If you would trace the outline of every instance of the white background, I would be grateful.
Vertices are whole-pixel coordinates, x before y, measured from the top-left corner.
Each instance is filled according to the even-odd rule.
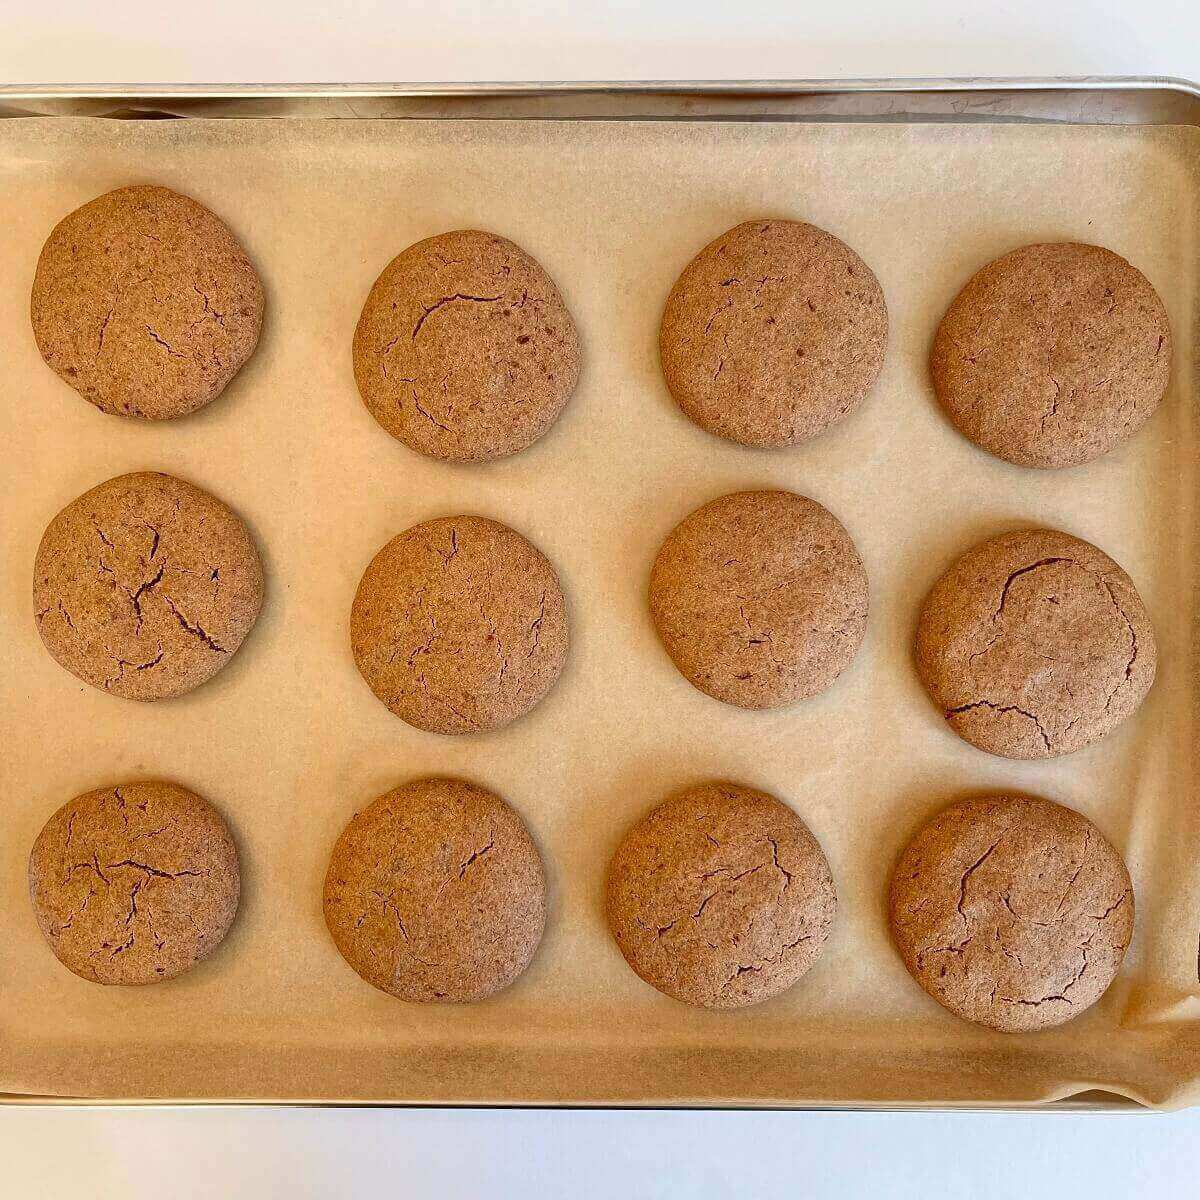
[[[338,1197],[371,1192],[400,1197],[537,1196],[886,1196],[1055,1197],[1195,1194],[1200,1173],[1200,1112],[1170,1116],[422,1111],[9,1109],[0,1111],[0,1175],[3,1193],[24,1200],[72,1195],[139,1197]],[[1168,74],[1200,79],[1200,7],[1192,0],[989,0],[881,0],[806,5],[803,0],[624,0],[608,4],[546,0],[519,3],[220,0],[185,6],[165,0],[0,0],[0,81],[17,83],[778,78],[932,75]]]

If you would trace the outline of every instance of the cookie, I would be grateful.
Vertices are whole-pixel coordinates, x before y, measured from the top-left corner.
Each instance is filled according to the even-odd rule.
[[[883,294],[875,275],[852,249],[828,232],[802,222],[761,219],[736,226],[705,247],[684,270],[669,294],[660,328],[660,354],[666,384],[683,411],[701,428],[750,446],[777,447],[808,441],[849,415],[860,405],[881,370],[889,322]]]
[[[673,530],[660,549],[651,574],[649,597],[652,617],[666,650],[686,679],[703,692],[724,702],[752,709],[771,708],[812,696],[828,688],[856,655],[865,634],[868,606],[868,579],[852,539],[839,521],[816,501],[785,491],[750,491],[723,496],[694,511]]]
[[[1071,753],[1106,735],[1140,706],[1156,676],[1157,647],[1147,612],[1129,576],[1094,545],[1056,530],[1036,529],[1008,533],[983,542],[959,559],[934,585],[921,612],[916,639],[916,663],[923,685],[952,728],[961,738],[990,753],[1016,759],[1051,758]]]
[[[324,885],[324,914],[334,944],[349,964],[366,982],[400,999],[418,1002],[466,1003],[482,999],[510,985],[530,963],[542,936],[546,917],[546,886],[540,854],[520,818],[499,796],[459,779],[431,778],[413,781],[384,794],[351,820],[334,847]]]
[[[557,419],[577,384],[580,367],[580,345],[574,322],[558,290],[543,268],[517,245],[491,233],[463,229],[420,241],[394,258],[370,290],[355,333],[353,351],[355,377],[365,405],[387,432],[414,450],[437,459],[461,462],[490,460],[518,452],[540,439]]]
[[[32,292],[31,317],[38,348],[48,365],[85,399],[106,413],[151,420],[169,419],[191,413],[216,399],[251,355],[259,340],[264,304],[263,288],[253,265],[227,226],[203,205],[164,187],[132,186],[106,193],[69,214],[52,230],[38,261]]]
[[[1091,462],[1133,435],[1152,414],[1166,391],[1170,373],[1171,337],[1166,310],[1150,282],[1124,258],[1102,247],[1075,243],[1029,245],[1006,254],[983,267],[956,297],[938,328],[930,359],[937,398],[954,424],[970,440],[1000,458],[1025,467],[1060,468]]]
[[[814,964],[830,931],[836,908],[836,895],[828,862],[808,827],[789,807],[764,792],[728,783],[712,783],[690,789],[662,804],[628,832],[610,863],[607,890],[607,914],[611,933],[630,967],[645,981],[674,999],[709,1008],[735,1008],[763,1001],[792,986]]]
[[[70,503],[52,521],[43,536],[35,559],[33,594],[37,624],[43,643],[57,662],[80,679],[110,694],[150,702],[184,694],[207,680],[228,663],[256,621],[263,599],[263,573],[254,540],[239,517],[209,493],[165,473],[137,472],[107,480]]]
[[[216,948],[232,925],[241,892],[238,854],[225,820],[205,799],[171,782],[140,782],[99,789],[80,795],[57,810],[38,835],[29,858],[28,873],[31,901],[40,930],[57,958],[77,976],[102,984],[148,984],[171,979],[189,970]]]
[[[927,823],[904,851],[893,873],[890,892],[890,920],[893,939],[911,975],[933,998],[961,1018],[1007,1032],[1031,1031],[1058,1025],[1079,1015],[1099,999],[1116,976],[1133,933],[1134,893],[1123,858],[1091,822],[1072,810],[1043,799],[992,794],[949,806]]]
[[[534,708],[555,683],[567,659],[568,631],[565,604],[555,571],[547,559],[522,536],[499,522],[470,515],[429,520],[400,534],[379,551],[365,570],[352,605],[350,632],[355,664],[374,693],[393,713],[417,728],[446,735],[495,729],[511,723]]]

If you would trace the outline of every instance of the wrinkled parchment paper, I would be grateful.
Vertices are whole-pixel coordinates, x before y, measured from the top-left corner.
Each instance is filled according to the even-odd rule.
[[[1185,129],[707,123],[102,120],[34,118],[0,121],[0,441],[4,448],[0,634],[3,824],[0,836],[0,1091],[58,1096],[524,1102],[1001,1104],[1053,1099],[1099,1087],[1156,1106],[1200,1098],[1200,859],[1196,816],[1194,579],[1197,546],[1195,381],[1197,132]],[[943,1011],[909,979],[887,940],[884,891],[896,853],[931,811],[966,792],[1004,788],[1040,793],[1087,813],[1127,855],[1137,890],[1137,933],[1124,969],[1102,1002],[1075,1022],[1038,1035],[1008,1036],[974,1028]],[[1030,522],[1056,526],[1099,544],[1131,573],[1151,611],[1160,644],[1160,678],[1140,714],[1100,744],[1055,763],[1019,763],[989,757],[955,738],[922,693],[911,665],[912,629],[923,593],[950,560],[981,537]],[[1177,339],[1170,397],[1134,442],[1087,468],[1039,474],[976,451],[940,416],[925,377],[926,347],[943,308],[979,264],[1024,242],[1057,239],[1099,241],[1133,260],[1164,295]],[[105,417],[77,397],[39,361],[26,310],[37,255],[51,225],[80,202],[127,182],[163,182],[210,204],[241,237],[264,278],[269,302],[262,346],[223,398],[196,417],[155,426]],[[261,622],[228,668],[186,699],[146,706],[105,696],[64,673],[40,647],[30,607],[31,564],[42,529],[61,506],[98,481],[133,469],[167,469],[217,493],[247,518],[263,549],[270,590]],[[741,448],[706,435],[679,414],[659,378],[655,336],[665,293],[693,252],[733,223],[760,215],[809,219],[846,239],[879,274],[891,313],[891,342],[879,385],[856,416],[811,444],[778,453]],[[530,452],[483,467],[425,461],[385,435],[360,404],[351,372],[350,337],[369,285],[392,256],[416,239],[470,225],[514,238],[550,270],[577,318],[586,352],[583,381],[560,423]],[[796,807],[827,849],[842,902],[832,940],[808,978],[776,1000],[735,1013],[694,1011],[655,992],[630,973],[605,931],[601,889],[608,857],[627,826],[674,790],[716,776],[768,789]],[[354,811],[397,782],[428,772],[460,773],[499,791],[524,815],[544,851],[553,893],[547,935],[532,968],[505,994],[471,1007],[411,1007],[369,988],[339,958],[322,924],[321,883],[331,843]],[[869,570],[873,598],[868,640],[854,665],[824,696],[781,712],[742,712],[687,686],[656,643],[643,594],[659,541],[695,505],[731,489],[788,487],[825,503],[851,530]],[[561,683],[530,717],[498,734],[448,739],[409,729],[375,700],[352,667],[346,621],[360,572],[380,545],[412,522],[461,511],[500,518],[532,538],[557,565],[568,598],[574,645]],[[170,777],[208,796],[230,819],[243,855],[244,903],[232,933],[212,958],[178,981],[139,989],[98,987],[71,976],[44,947],[26,899],[25,856],[48,813],[81,790],[140,777]]]

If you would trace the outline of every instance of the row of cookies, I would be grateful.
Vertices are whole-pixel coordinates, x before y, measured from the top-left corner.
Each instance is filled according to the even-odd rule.
[[[933,585],[918,622],[915,659],[925,687],[955,732],[981,749],[1013,758],[1047,758],[1069,753],[1100,738],[1137,709],[1153,682],[1158,657],[1152,626],[1131,579],[1113,560],[1091,544],[1055,530],[1035,529],[995,537],[965,554]],[[49,523],[35,558],[33,595],[38,631],[51,656],[75,675],[110,694],[147,702],[177,696],[204,682],[230,660],[256,621],[265,588],[255,542],[239,517],[213,495],[170,475],[143,472],[112,478],[72,501]],[[350,641],[357,668],[378,698],[411,726],[443,734],[462,734],[503,727],[535,707],[559,678],[569,649],[567,607],[557,573],[546,557],[522,535],[495,520],[466,515],[422,521],[389,541],[368,563],[350,609]],[[811,499],[782,491],[749,491],[716,498],[686,517],[664,540],[649,578],[649,608],[663,644],[684,677],[717,700],[754,710],[789,704],[827,689],[856,656],[867,626],[869,584],[850,533],[831,513]]]
[[[1152,286],[1136,268],[1109,250],[1076,242],[1023,246],[981,268],[954,300],[937,330],[930,361],[935,392],[953,423],[978,446],[1019,465],[1049,469],[1092,461],[1132,435],[1154,411],[1168,386],[1171,350],[1168,316]],[[43,359],[72,387],[105,412],[151,420],[182,416],[214,400],[256,349],[264,314],[264,288],[246,252],[223,222],[202,205],[165,187],[135,186],[106,193],[69,214],[53,229],[38,260],[30,316]],[[385,430],[414,450],[439,459],[473,463],[517,453],[544,435],[564,408],[580,377],[580,340],[571,314],[549,274],[520,247],[494,234],[464,229],[419,241],[392,260],[369,291],[353,340],[353,370],[363,402]],[[662,367],[667,386],[687,416],[712,433],[752,446],[775,447],[805,442],[851,414],[867,395],[883,364],[889,321],[882,289],[867,263],[834,235],[800,221],[766,220],[739,224],[702,249],[680,274],[667,299],[659,331]]]
[[[1072,1019],[1098,1000],[1116,975],[1132,936],[1134,892],[1122,857],[1087,819],[1060,805],[1029,797],[985,796],[953,804],[933,817],[902,852],[891,879],[890,921],[893,940],[910,974],[942,1005],[968,1020],[1009,1032],[1039,1030]],[[643,980],[674,999],[709,1008],[738,1008],[774,997],[796,983],[816,962],[833,926],[837,901],[831,868],[814,835],[790,807],[766,793],[727,782],[691,788],[661,804],[629,830],[609,863],[606,910],[610,932],[627,963]],[[460,1003],[484,999],[512,983],[533,960],[547,921],[546,880],[540,853],[520,817],[501,797],[463,780],[429,777],[394,788],[352,818],[332,849],[322,901],[329,934],[347,963],[374,987],[406,1001]],[[179,976],[215,950],[234,920],[240,893],[239,857],[225,822],[208,802],[174,783],[142,782],[91,791],[61,806],[39,833],[29,859],[30,895],[39,927],[59,961],[84,979],[105,984],[148,984]]]

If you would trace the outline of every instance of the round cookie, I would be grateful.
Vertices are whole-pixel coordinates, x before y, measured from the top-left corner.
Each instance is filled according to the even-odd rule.
[[[47,364],[85,399],[106,413],[155,420],[179,417],[214,401],[254,351],[259,338],[264,306],[263,287],[249,258],[224,223],[198,202],[163,187],[133,186],[106,193],[69,214],[52,230],[38,261],[31,297],[31,318],[38,347]]]
[[[981,543],[958,560],[934,585],[921,612],[916,639],[916,663],[923,685],[957,734],[972,744],[993,754],[1019,759],[1051,758],[1071,753],[1104,736],[1138,708],[1156,677],[1157,646],[1146,610],[1129,577],[1115,562],[1091,544],[1056,530],[1036,529],[1008,533]]]
[[[830,686],[856,655],[865,634],[869,591],[866,573],[851,538],[839,521],[813,500],[783,490],[732,493],[705,504],[683,520],[664,541],[652,570],[649,592],[651,614],[663,644],[682,674],[698,689],[722,701],[750,709],[771,708],[815,695]]]
[[[1080,1014],[1100,998],[1118,971],[1133,932],[1134,900],[1130,877],[1120,854],[1087,819],[1074,811],[1043,799],[995,795],[964,801],[944,809],[923,827],[900,857],[890,884],[890,920],[893,939],[911,975],[933,998],[961,1018],[1007,1032],[1031,1031],[1058,1025]]]
[[[28,873],[32,906],[43,936],[61,962],[79,977],[102,984],[149,984],[179,976],[213,951],[225,936],[234,919],[241,891],[238,853],[224,819],[207,801],[181,786],[166,782],[141,782],[103,788],[80,795],[57,810],[40,832],[30,853]]]
[[[795,221],[761,220],[739,224],[705,247],[684,270],[669,294],[660,328],[660,353],[665,380],[677,403],[692,420],[712,433],[750,446],[777,447],[808,441],[857,409],[877,377],[883,361],[888,329],[887,309],[878,280],[860,257],[839,239],[815,226]]]
[[[414,450],[434,458],[462,462],[490,460],[518,452],[542,437],[556,420],[577,384],[580,366],[580,345],[574,322],[551,278],[533,258],[512,242],[484,231],[460,230],[423,240],[406,249],[389,264],[369,292],[355,333],[353,351],[355,377],[366,408],[390,434]]]
[[[611,932],[628,964],[643,980],[675,999],[707,1008],[733,1008],[764,1001],[793,985],[815,962],[831,929],[836,907],[836,895],[828,862],[808,827],[789,807],[766,793],[727,783],[713,783],[689,789],[658,807],[626,834],[609,867],[606,908]]]
[[[379,551],[365,570],[353,603],[350,625],[351,645],[357,667],[373,692],[393,713],[417,728],[444,734],[459,734],[503,727],[528,712],[546,695],[562,671],[567,654],[568,632],[565,604],[556,574],[548,560],[522,536],[499,522],[474,516],[456,516],[426,521],[395,537]]]
[[[324,917],[336,947],[352,968],[371,985],[406,1001],[460,1003],[482,999],[511,984],[529,964],[542,937],[546,916],[546,887],[540,854],[520,818],[498,795],[456,779],[432,778],[413,781],[384,794],[351,820],[334,847],[324,885]]]
[[[967,438],[1002,459],[1030,468],[1059,468],[1091,462],[1134,434],[1152,414],[1166,391],[1170,372],[1171,336],[1165,308],[1149,281],[1122,257],[1102,247],[1076,243],[1028,245],[983,266],[956,297],[939,326],[932,349],[931,368],[937,397],[952,421]]]
[[[137,472],[107,480],[70,503],[52,521],[43,536],[35,559],[33,594],[37,624],[43,643],[58,663],[88,684],[127,699],[150,701],[182,695],[208,680],[228,662],[255,622],[263,600],[263,573],[255,544],[241,519],[211,494],[165,473]]]

